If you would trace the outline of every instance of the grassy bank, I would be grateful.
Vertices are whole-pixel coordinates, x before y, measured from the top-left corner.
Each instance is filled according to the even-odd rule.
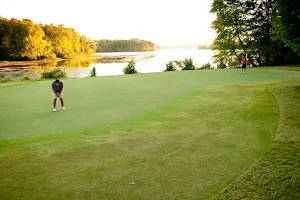
[[[300,195],[300,160],[299,156],[300,152],[300,122],[299,118],[300,114],[300,87],[299,83],[291,83],[278,86],[278,85],[270,88],[271,92],[275,96],[279,106],[280,116],[275,138],[272,142],[269,149],[264,157],[255,162],[243,175],[227,187],[218,195],[213,199],[291,199],[289,200],[299,199]]]
[[[285,143],[297,144],[299,129],[297,118],[299,114],[299,95],[296,88],[300,86],[299,73],[294,71],[278,70],[250,69],[247,74],[239,74],[239,70],[213,70],[161,73],[65,80],[65,98],[67,110],[63,112],[51,113],[51,81],[43,81],[26,84],[1,87],[0,138],[0,199],[7,199],[188,199],[227,198],[231,196],[220,196],[235,190],[233,185],[238,183],[245,176],[254,177],[261,172],[252,170],[254,165],[266,159],[277,143],[282,152],[279,156],[299,154],[298,147],[290,151],[283,147]],[[251,194],[241,193],[246,197],[256,197],[263,186],[258,184]],[[292,184],[288,193],[299,189],[298,183],[288,181],[283,185]],[[280,192],[276,197],[285,197],[289,194]],[[284,114],[292,112],[287,110],[293,110],[293,118]],[[283,187],[279,184],[273,184],[274,189]],[[291,160],[295,165],[297,170],[297,160]],[[289,131],[288,126],[293,127],[293,132]],[[268,166],[259,168],[268,170]],[[299,170],[292,173],[299,175]],[[219,196],[214,196],[223,191]]]

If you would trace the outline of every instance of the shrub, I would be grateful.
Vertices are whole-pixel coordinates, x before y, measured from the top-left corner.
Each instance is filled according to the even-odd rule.
[[[25,81],[30,80],[30,79],[26,74],[22,79],[22,81]]]
[[[55,69],[51,71],[46,71],[41,74],[41,78],[44,79],[50,79],[59,78],[63,78],[67,77],[67,74],[59,69]]]
[[[176,63],[173,62],[175,61],[169,61],[166,65],[166,69],[163,71],[177,71],[176,67]]]
[[[181,68],[181,70],[184,66],[183,65],[183,61],[176,60],[172,61],[176,64],[177,68]]]
[[[123,69],[123,73],[126,74],[137,74],[138,72],[135,68],[135,64],[136,64],[134,60],[132,60],[128,62],[127,66]]]
[[[201,68],[202,69],[212,69],[213,68],[211,64],[210,63],[210,62],[203,64]]]
[[[90,76],[89,74],[90,77],[95,77],[97,75],[96,68],[94,66],[90,72]]]
[[[217,66],[218,69],[223,69],[227,67],[226,64],[225,64],[222,62],[220,62]]]
[[[189,58],[185,58],[182,62],[183,65],[182,70],[194,70],[196,69],[195,65],[196,66],[192,58],[191,57]]]
[[[6,76],[0,79],[0,83],[5,83],[13,81],[12,80],[10,76]]]

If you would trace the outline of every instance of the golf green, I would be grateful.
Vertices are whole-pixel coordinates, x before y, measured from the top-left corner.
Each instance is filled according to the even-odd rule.
[[[234,70],[207,70],[159,73],[63,80],[64,86],[65,111],[52,112],[51,81],[39,81],[20,84],[0,85],[0,128],[0,199],[205,199],[213,197],[242,175],[259,159],[264,157],[278,137],[278,127],[282,122],[284,110],[283,103],[293,97],[278,91],[287,86],[295,88],[300,86],[298,70],[266,69],[250,69],[245,75]],[[295,126],[297,120],[292,119],[290,126]],[[298,101],[294,100],[297,107]],[[60,106],[58,101],[58,111]]]

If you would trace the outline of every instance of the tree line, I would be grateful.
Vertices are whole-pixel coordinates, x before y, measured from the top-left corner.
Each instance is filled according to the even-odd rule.
[[[242,57],[247,55],[249,64],[253,66],[267,66],[272,65],[295,64],[300,62],[300,11],[300,5],[298,0],[214,0],[210,11],[216,15],[216,20],[212,23],[212,27],[216,30],[217,36],[213,43],[213,48],[215,51],[214,58],[216,65],[232,67],[239,65]]]
[[[156,46],[153,42],[149,41],[142,40],[138,39],[132,39],[128,40],[101,40],[97,41],[97,42],[96,52],[123,52],[142,51],[152,51],[156,50]]]
[[[81,55],[88,55],[93,53],[96,45],[94,41],[88,38],[83,35],[79,35],[77,31],[72,28],[67,28],[62,25],[56,26],[52,24],[45,24],[47,25],[33,23],[31,20],[27,19],[19,20],[13,18],[9,20],[0,16],[0,60],[37,60],[42,59],[65,58],[69,58]]]

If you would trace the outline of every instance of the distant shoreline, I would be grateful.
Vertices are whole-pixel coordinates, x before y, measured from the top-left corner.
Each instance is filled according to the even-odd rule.
[[[33,65],[44,64],[54,62],[58,62],[72,60],[83,60],[94,59],[98,59],[106,57],[115,57],[118,55],[108,55],[106,54],[115,53],[121,53],[118,51],[114,52],[96,52],[89,56],[80,56],[72,58],[66,58],[46,59],[41,60],[23,61],[0,61],[0,68],[6,67],[17,66],[28,66]],[[213,50],[209,48],[188,47],[187,47],[163,47],[158,49],[154,51],[144,51],[147,52],[154,52],[158,50],[173,49],[189,49],[208,50]],[[141,51],[135,51],[138,52],[143,52]],[[105,54],[107,55],[102,55]]]
[[[47,59],[42,60],[28,61],[0,61],[0,67],[18,66],[24,66],[35,65],[43,63],[60,62],[60,61],[73,60],[82,60],[93,59],[102,58],[105,56],[100,55],[92,54],[94,55],[78,57],[71,58],[67,58]]]

